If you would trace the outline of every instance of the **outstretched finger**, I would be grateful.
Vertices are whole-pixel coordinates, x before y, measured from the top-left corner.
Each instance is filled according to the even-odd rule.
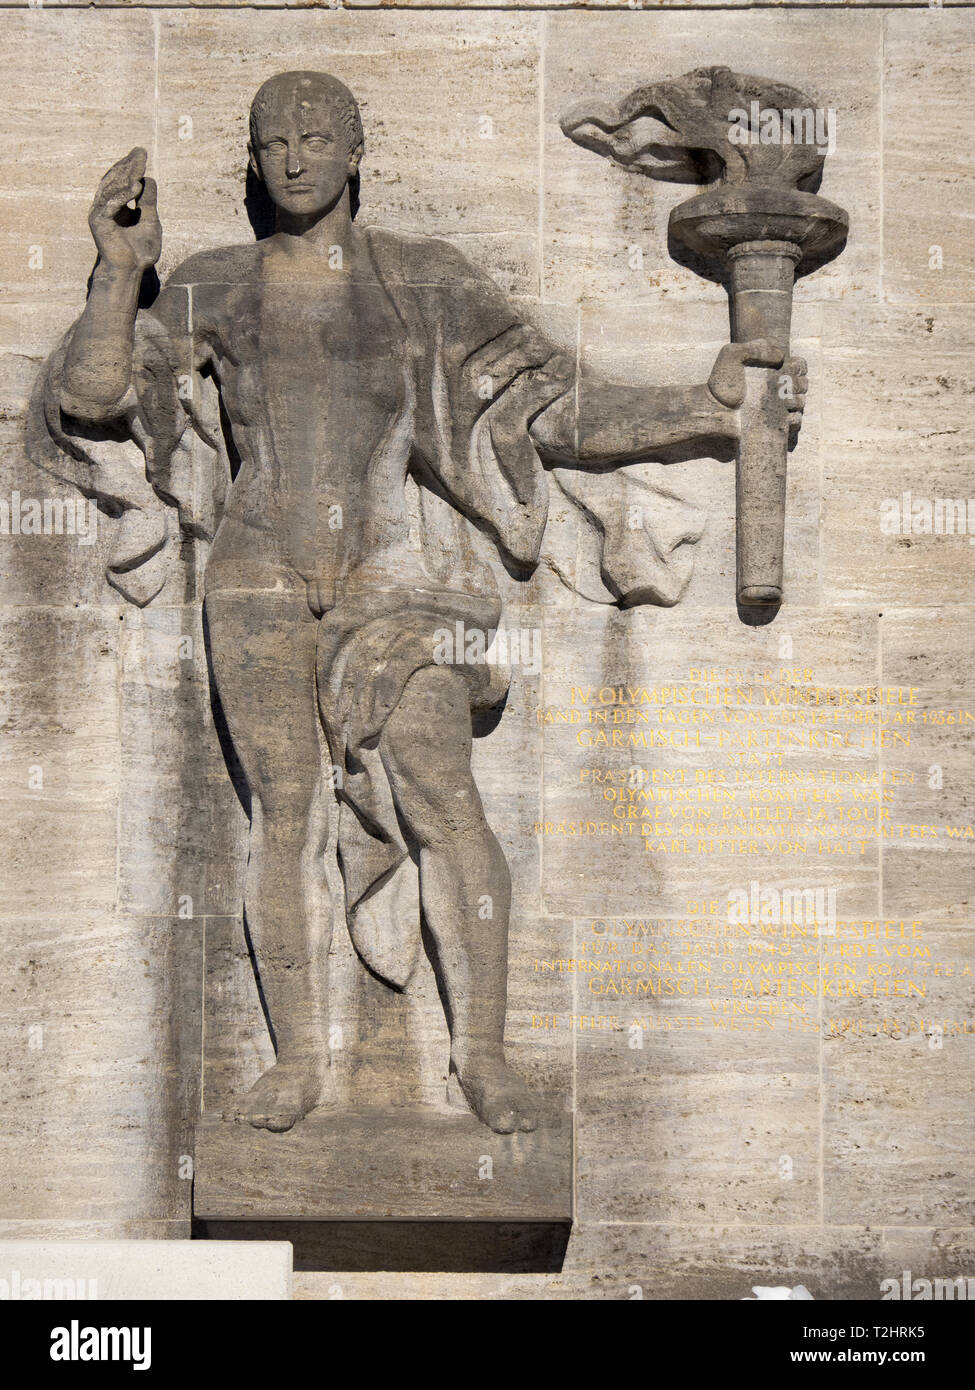
[[[147,158],[146,150],[136,146],[129,154],[112,166],[102,178],[95,196],[92,211],[97,214],[115,215],[126,203],[139,197],[142,191]]]
[[[113,164],[102,177],[97,194],[113,194],[123,187],[130,185],[144,176],[147,160],[147,151],[141,147],[134,147],[127,155]]]

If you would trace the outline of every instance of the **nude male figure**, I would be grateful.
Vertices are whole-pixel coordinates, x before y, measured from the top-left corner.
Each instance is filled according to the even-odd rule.
[[[144,431],[162,441],[179,407],[165,395],[182,377],[215,379],[239,462],[206,563],[205,608],[215,685],[253,802],[244,910],[274,1036],[277,1061],[237,1103],[236,1118],[275,1131],[287,1130],[321,1100],[327,1054],[322,962],[333,924],[323,872],[323,851],[335,795],[322,767],[344,757],[353,777],[360,764],[343,741],[351,715],[341,713],[373,679],[368,661],[328,695],[331,672],[362,630],[378,633],[371,651],[393,651],[394,635],[383,636],[383,613],[394,611],[419,634],[437,612],[496,622],[499,606],[487,579],[439,575],[417,549],[404,496],[407,477],[448,496],[466,516],[492,523],[516,559],[532,553],[517,537],[544,524],[530,495],[497,520],[509,500],[481,502],[475,485],[420,443],[429,385],[392,265],[421,266],[418,295],[441,294],[445,315],[458,315],[472,269],[446,245],[373,233],[354,222],[349,194],[364,150],[358,110],[346,87],[323,73],[289,73],[265,82],[252,105],[250,164],[276,208],[276,230],[266,241],[195,255],[175,272],[151,309],[153,331],[143,352],[137,305],[142,273],[160,256],[161,234],[143,151],[135,150],[104,175],[88,219],[99,255],[87,305],[69,341],[60,380],[62,415],[92,428],[138,417]],[[390,705],[356,746],[377,751],[403,835],[418,865],[422,906],[441,966],[451,1034],[451,1066],[473,1111],[499,1133],[536,1127],[536,1104],[503,1052],[510,880],[504,856],[487,822],[470,770],[473,688],[469,673],[398,650],[378,665],[402,668]],[[450,388],[450,418],[437,426],[456,440],[476,428],[486,375],[497,393],[526,396],[531,459],[597,468],[735,439],[746,362],[777,367],[782,361],[765,343],[723,348],[707,385],[655,391],[574,379],[574,366],[514,319],[495,287],[478,276],[475,291],[489,327],[472,330],[458,353],[439,343]],[[790,364],[801,409],[804,368]]]

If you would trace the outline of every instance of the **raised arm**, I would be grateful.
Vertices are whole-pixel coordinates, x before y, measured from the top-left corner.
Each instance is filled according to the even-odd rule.
[[[111,421],[121,415],[131,382],[134,332],[140,286],[144,271],[157,261],[161,248],[161,229],[156,210],[156,188],[154,180],[145,177],[146,151],[136,147],[105,174],[95,195],[88,221],[99,254],[86,306],[74,330],[66,354],[62,377],[61,410],[77,419],[94,424]]]
[[[783,354],[765,341],[725,345],[719,353],[706,385],[651,387],[615,384],[586,373],[581,374],[577,389],[559,398],[536,418],[531,427],[532,438],[544,454],[556,462],[594,467],[609,466],[642,460],[714,455],[738,439],[739,409],[745,395],[745,366],[783,367]],[[783,389],[789,393],[790,414],[798,424],[804,402],[806,366],[797,360],[784,365]]]

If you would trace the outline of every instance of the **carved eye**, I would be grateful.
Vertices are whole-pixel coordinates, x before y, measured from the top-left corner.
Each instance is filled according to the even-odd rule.
[[[269,153],[277,155],[280,154],[286,150],[286,142],[279,139],[273,139],[266,142],[264,146],[264,150]]]
[[[323,150],[333,143],[330,137],[322,135],[314,135],[305,137],[305,143],[311,150],[316,151]]]

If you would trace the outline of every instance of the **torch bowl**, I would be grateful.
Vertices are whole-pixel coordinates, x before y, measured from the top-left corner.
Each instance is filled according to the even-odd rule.
[[[736,185],[723,184],[677,206],[671,212],[669,223],[671,233],[681,244],[700,255],[723,263],[728,251],[745,243],[764,242],[792,243],[801,252],[796,274],[802,274],[838,254],[848,231],[848,216],[844,210],[821,196],[769,182],[751,181]]]

